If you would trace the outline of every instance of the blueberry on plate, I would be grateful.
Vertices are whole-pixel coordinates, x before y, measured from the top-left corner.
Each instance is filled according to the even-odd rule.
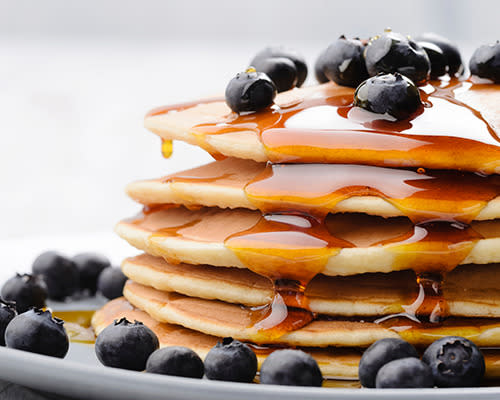
[[[386,73],[393,73],[398,72],[412,80],[415,84],[420,84],[424,83],[428,80],[430,71],[430,62],[425,50],[414,41],[403,35],[390,31],[386,31],[381,35],[371,39],[364,53],[367,71],[371,77],[381,72]]]
[[[105,366],[130,370],[143,371],[146,367],[147,360],[153,352],[159,348],[159,342],[155,333],[141,322],[136,321],[132,323],[125,318],[121,318],[120,320],[116,320],[102,331],[98,336],[95,345],[95,351],[98,359]]]
[[[328,79],[340,85],[353,87],[357,87],[358,85],[369,77],[366,68],[363,53],[365,47],[361,41],[357,39],[347,39],[343,34],[327,48],[324,63],[324,73]]]
[[[435,341],[426,349],[423,355],[422,360],[430,366],[436,386],[441,387],[473,387],[478,386],[485,373],[485,362],[482,353],[474,343],[462,337],[448,336]]]
[[[16,307],[14,302],[7,301],[0,298],[0,345],[5,347],[5,331],[7,326],[10,322],[17,314]]]
[[[445,37],[435,34],[436,33],[426,32],[413,39],[418,42],[432,43],[440,48],[445,59],[446,71],[450,76],[459,75],[463,73],[464,69],[460,52],[457,46]],[[431,59],[428,51],[424,48]],[[431,76],[432,74],[432,70],[433,66],[431,66]],[[434,75],[435,76],[441,76],[439,75]],[[431,62],[432,65],[432,59]]]
[[[300,350],[285,349],[275,351],[267,357],[261,367],[260,376],[260,382],[264,384],[284,385],[293,386],[321,386],[323,379],[321,372],[317,363],[310,355]]]
[[[394,360],[410,357],[418,358],[418,354],[415,348],[411,344],[401,339],[393,338],[384,339],[378,340],[365,350],[361,358],[359,365],[358,373],[360,381],[363,387],[374,388],[376,383],[376,377],[379,370],[382,366]]]
[[[434,385],[433,376],[429,366],[417,358],[409,357],[391,361],[381,367],[376,376],[376,388],[432,388]]]
[[[378,114],[388,114],[399,120],[408,118],[420,108],[422,104],[418,88],[410,79],[398,73],[393,74],[381,74],[368,79],[359,85],[354,94],[354,105]]]
[[[216,380],[251,383],[254,379],[257,371],[257,358],[254,352],[245,344],[231,338],[227,336],[222,342],[218,342],[208,353],[205,359],[205,374],[208,379]]]
[[[60,319],[53,317],[50,311],[44,311],[40,309],[34,308],[15,317],[9,324],[5,332],[5,341],[7,347],[59,358],[64,358],[68,351],[69,347],[69,341],[68,336],[64,327],[64,322]]]
[[[192,350],[188,348],[179,346],[172,346],[157,350],[151,354],[147,361],[146,368],[146,372],[160,374],[185,377],[196,378],[201,379],[204,374],[204,364],[200,357]]]
[[[277,90],[273,82],[266,74],[257,72],[252,66],[244,72],[238,73],[227,85],[225,93],[225,98],[227,105],[236,113],[256,111],[266,108],[272,104],[276,95]]]
[[[491,80],[495,83],[500,83],[500,43],[498,40],[496,43],[487,45],[480,46],[473,54],[469,63],[471,74],[476,75],[482,78],[486,78]]]
[[[98,278],[97,285],[97,290],[105,297],[111,300],[116,298],[122,296],[123,288],[127,279],[127,277],[123,273],[120,268],[109,267],[104,269],[101,273]]]
[[[295,65],[297,72],[297,81],[296,86],[299,87],[303,84],[307,76],[307,65],[304,57],[294,50],[281,46],[274,46],[265,48],[257,53],[250,63],[250,65],[258,64],[260,59],[264,59],[278,57],[282,57],[290,59]]]
[[[446,74],[448,69],[447,60],[444,54],[442,49],[435,44],[430,42],[418,41],[418,45],[424,49],[428,56],[431,64],[430,77],[434,79]]]
[[[75,263],[70,259],[59,253],[52,251],[47,251],[38,256],[33,263],[32,268],[33,274],[41,276],[44,280],[47,286],[48,292],[49,299],[61,300],[74,294],[79,289],[79,272]]]
[[[324,49],[320,54],[316,60],[314,69],[316,80],[320,83],[325,83],[329,81],[324,72],[325,61],[325,57],[327,50],[328,49]]]
[[[37,276],[26,274],[17,274],[15,276],[6,281],[2,288],[1,293],[2,298],[8,301],[16,302],[15,303],[18,313],[22,313],[33,307],[41,308],[45,307],[47,296],[47,287],[43,279]]]
[[[80,282],[80,289],[84,290],[88,290],[91,294],[95,294],[97,287],[97,281],[99,276],[104,269],[111,266],[110,260],[101,254],[93,253],[82,253],[73,257],[72,261],[75,263],[79,271],[80,277],[79,284]]]
[[[283,57],[273,57],[271,58],[261,58],[256,60],[252,66],[259,72],[265,73],[274,83],[278,92],[282,92],[294,88],[297,82],[297,70],[294,63],[290,59]]]

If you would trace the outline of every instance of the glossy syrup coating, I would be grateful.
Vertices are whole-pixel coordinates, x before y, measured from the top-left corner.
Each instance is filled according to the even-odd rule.
[[[452,42],[448,39],[442,36],[435,33],[430,32],[426,32],[414,38],[415,41],[419,42],[431,43],[435,45],[440,48],[442,52],[445,59],[446,71],[451,77],[460,75],[463,73],[464,69],[460,52],[457,45]]]
[[[159,341],[155,333],[141,322],[137,321],[132,323],[125,318],[121,318],[120,320],[116,320],[102,331],[98,336],[95,345],[95,351],[98,359],[103,365],[111,367],[139,371],[143,371],[146,367],[147,360],[151,354],[159,348]]]
[[[69,339],[64,326],[64,321],[58,318],[52,317],[51,311],[44,311],[40,309],[34,308],[15,317],[9,324],[5,332],[5,341],[7,347],[60,358],[64,358],[68,351],[69,347]]]
[[[329,80],[326,76],[324,72],[325,61],[325,57],[327,50],[328,49],[324,49],[320,54],[316,60],[314,70],[316,79],[320,84],[328,82]]]
[[[424,49],[428,56],[430,61],[431,67],[430,75],[432,79],[435,79],[446,74],[448,70],[447,60],[442,49],[435,44],[430,42],[418,41],[418,45]]]
[[[354,95],[354,105],[378,114],[389,114],[398,120],[402,120],[408,118],[422,106],[419,90],[411,80],[398,73],[393,74],[381,74],[368,79],[359,85]]]
[[[10,322],[17,314],[15,302],[6,301],[0,298],[0,345],[5,347],[5,336],[4,338],[6,328]]]
[[[448,336],[435,341],[425,350],[422,359],[425,363],[429,365],[433,375],[436,386],[441,387],[470,387],[479,386],[485,372],[485,363],[483,355],[477,346],[472,342],[462,337],[454,336]]]
[[[353,87],[357,87],[358,85],[369,77],[366,67],[363,54],[365,47],[361,41],[357,39],[347,39],[343,34],[327,48],[324,58],[324,63],[323,70],[326,77],[330,80],[340,85]]]
[[[269,107],[273,102],[277,92],[276,88],[272,80],[266,74],[257,72],[252,66],[244,72],[238,73],[227,85],[225,93],[225,99],[228,106],[236,113],[247,112],[254,112]]]
[[[371,77],[381,72],[386,73],[393,73],[398,72],[412,80],[417,85],[425,83],[429,79],[430,67],[430,62],[425,50],[414,41],[401,34],[390,31],[386,31],[381,35],[371,39],[364,53],[367,71]]]
[[[296,66],[289,58],[281,57],[272,57],[270,58],[259,58],[255,60],[255,64],[251,65],[259,72],[264,73],[272,80],[276,87],[278,92],[281,92],[292,89],[296,86],[298,77]]]
[[[490,79],[495,83],[500,83],[500,40],[495,43],[481,46],[474,51],[469,63],[471,74],[476,75],[482,78]]]
[[[48,295],[50,299],[60,300],[72,295],[79,289],[79,271],[76,265],[72,260],[61,254],[54,251],[48,251],[39,255],[34,261],[32,267],[33,274],[40,276],[44,279],[48,289]]]
[[[305,58],[301,54],[294,50],[283,46],[271,46],[265,48],[258,52],[252,60],[251,59],[250,65],[254,65],[259,63],[261,59],[271,58],[276,57],[282,57],[290,59],[294,63],[297,70],[297,87],[302,86],[307,76],[308,71],[307,64]]]
[[[17,274],[3,285],[1,292],[2,298],[8,301],[15,302],[18,313],[23,313],[32,307],[40,308],[45,307],[45,303],[47,298],[47,287],[43,279],[40,277],[27,274]]]

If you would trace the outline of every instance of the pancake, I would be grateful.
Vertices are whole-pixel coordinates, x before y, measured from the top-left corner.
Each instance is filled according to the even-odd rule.
[[[417,172],[410,170],[336,164],[319,164],[267,166],[253,161],[229,158],[158,179],[135,182],[128,185],[126,190],[130,197],[143,204],[163,204],[172,203],[190,206],[206,206],[210,207],[259,209],[266,212],[274,211],[301,210],[311,213],[361,212],[385,217],[408,216],[414,219],[435,219],[480,220],[500,218],[500,176],[483,176],[458,172],[438,171]]]
[[[472,222],[470,228],[451,224],[432,232],[423,227],[416,227],[404,218],[385,219],[361,214],[330,214],[322,225],[301,215],[277,216],[270,220],[263,218],[260,212],[242,209],[228,210],[208,208],[192,211],[182,207],[154,209],[143,215],[123,221],[116,226],[116,232],[135,247],[152,255],[162,257],[169,261],[229,267],[249,268],[255,272],[265,272],[266,277],[272,273],[281,274],[283,268],[294,273],[311,274],[310,279],[319,272],[328,275],[349,275],[372,272],[386,272],[409,269],[426,271],[452,269],[460,264],[487,264],[500,262],[500,220]]]
[[[498,133],[500,126],[500,92],[497,85],[481,85],[453,80],[447,86],[441,82],[433,88],[430,84],[420,89],[426,106],[410,121],[393,122],[384,120],[382,116],[372,114],[351,106],[355,89],[338,86],[332,83],[297,89],[278,94],[274,108],[254,114],[237,116],[230,111],[223,101],[211,101],[192,106],[169,107],[151,112],[145,117],[145,127],[166,140],[178,139],[197,145],[214,154],[260,161],[310,163],[338,163],[401,167],[423,167],[437,169],[450,169],[489,173],[500,173],[500,149]]]
[[[159,339],[160,347],[173,346],[185,346],[191,348],[204,359],[209,350],[221,339],[175,325],[157,322],[146,313],[132,306],[122,297],[109,302],[94,314],[92,321],[92,325],[97,334],[116,319],[123,317],[133,320],[141,321],[155,332]],[[361,350],[353,348],[336,348],[330,347],[325,349],[311,348],[300,348],[315,357],[322,372],[325,377],[335,377],[347,379],[357,379],[357,373]],[[492,378],[500,377],[499,359],[500,355],[499,350],[483,350],[486,364],[486,378]],[[266,356],[271,353],[274,347],[260,347],[252,346],[257,356],[259,368]]]
[[[323,347],[333,346],[342,347],[366,347],[382,338],[392,338],[400,336],[405,340],[417,346],[426,346],[441,337],[448,336],[463,336],[475,342],[478,346],[489,347],[500,347],[500,319],[490,319],[447,318],[442,324],[423,324],[404,318],[392,318],[380,323],[371,322],[367,319],[318,319],[299,329],[277,335],[272,331],[259,330],[256,321],[261,315],[260,310],[214,300],[208,300],[185,296],[176,293],[160,291],[128,280],[124,288],[124,296],[134,306],[146,312],[155,320],[183,326],[210,335],[222,337],[230,337],[259,344],[277,344],[290,346]]]
[[[216,300],[253,307],[266,305],[272,302],[274,291],[270,280],[246,269],[230,268],[220,268],[204,265],[171,264],[160,258],[145,254],[124,260],[122,270],[129,279],[146,286],[150,286],[160,291],[175,292],[188,296]],[[310,310],[315,313],[336,316],[381,316],[405,312],[403,306],[412,304],[418,296],[418,288],[415,275],[411,270],[384,274],[379,273],[357,275],[346,277],[328,277],[320,274],[310,282],[305,292]],[[481,317],[500,317],[500,263],[490,265],[473,265],[461,266],[447,274],[442,287],[443,297],[447,303],[450,316]]]
[[[92,321],[92,325],[97,334],[115,320],[124,317],[142,322],[156,333],[160,343],[160,347],[173,346],[184,346],[194,350],[203,360],[209,351],[221,338],[208,335],[176,325],[157,322],[146,313],[134,307],[123,298],[119,298],[109,302],[94,314]],[[340,348],[330,348],[326,349],[312,348],[302,348],[316,359],[324,376],[352,379],[356,379],[358,366],[361,353],[360,349]],[[251,346],[256,354],[260,366],[268,354],[280,347],[273,347]]]

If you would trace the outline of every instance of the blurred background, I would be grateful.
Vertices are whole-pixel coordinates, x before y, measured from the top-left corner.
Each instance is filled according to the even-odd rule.
[[[267,45],[284,44],[296,48],[307,57],[311,70],[318,53],[340,35],[367,37],[382,32],[385,27],[407,34],[435,31],[459,43],[466,63],[475,47],[499,39],[500,2],[496,0],[472,1],[364,1],[289,0],[285,1],[255,0],[251,1],[195,0],[172,1],[152,0],[91,0],[79,1],[57,0],[0,0],[0,204],[3,216],[0,226],[0,237],[5,245],[16,240],[40,244],[52,236],[93,235],[97,239],[109,234],[117,220],[135,213],[141,209],[124,195],[123,188],[129,181],[155,177],[204,163],[212,159],[204,151],[176,142],[173,157],[164,160],[160,153],[160,140],[142,127],[143,116],[151,107],[222,93],[228,80],[237,72],[243,69],[256,52]],[[311,74],[306,84],[315,84]]]

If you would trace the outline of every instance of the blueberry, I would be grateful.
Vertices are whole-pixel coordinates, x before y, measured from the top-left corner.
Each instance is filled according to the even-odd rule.
[[[359,39],[348,39],[343,35],[330,45],[327,49],[325,57],[324,72],[328,79],[340,85],[353,87],[357,87],[358,85],[369,77],[366,68],[363,53],[365,47]]]
[[[157,350],[148,358],[146,366],[146,372],[168,375],[195,378],[202,378],[204,374],[204,365],[202,360],[195,352],[188,348],[179,346],[173,346]]]
[[[116,298],[122,296],[123,288],[127,279],[127,278],[123,273],[120,268],[108,267],[102,271],[98,278],[97,285],[97,290],[105,297],[111,300]]]
[[[425,351],[422,358],[423,361],[430,366],[436,386],[441,387],[469,387],[478,386],[485,372],[485,363],[484,358],[481,352],[474,343],[462,337],[449,336],[440,339],[432,343]]]
[[[371,77],[381,72],[386,73],[393,73],[398,72],[407,77],[417,84],[421,84],[428,80],[430,71],[430,62],[426,52],[414,41],[398,33],[387,31],[380,36],[373,38],[369,43],[364,52],[367,71]]]
[[[205,359],[205,373],[207,378],[213,380],[218,380],[238,382],[245,382],[249,383],[254,380],[257,370],[257,358],[254,352],[245,344],[231,338],[224,338],[222,342],[218,342],[208,353]]]
[[[316,80],[320,83],[325,83],[329,81],[324,72],[325,60],[327,49],[324,49],[320,54],[317,59],[315,64],[315,68],[314,68]]]
[[[374,388],[377,373],[382,366],[394,360],[410,357],[418,358],[418,354],[415,348],[407,342],[401,339],[394,338],[380,339],[374,343],[364,351],[359,364],[358,375],[362,386],[369,388]]]
[[[284,349],[275,351],[268,356],[262,365],[260,373],[260,382],[264,384],[286,385],[293,386],[321,386],[323,379],[321,372],[317,363],[311,356],[299,350]]]
[[[493,44],[480,46],[473,54],[470,60],[469,65],[471,73],[480,77],[490,79],[495,83],[500,83],[500,42],[498,41]]]
[[[381,74],[368,79],[359,85],[354,94],[354,105],[378,114],[388,114],[399,120],[408,118],[419,109],[422,104],[420,97],[419,90],[411,80],[398,73],[385,75]]]
[[[147,360],[153,352],[159,348],[159,342],[157,337],[154,332],[142,323],[137,321],[133,323],[129,322],[126,318],[121,318],[120,320],[116,320],[102,331],[98,336],[95,345],[95,352],[100,362],[106,366],[130,370],[143,371],[146,367]]]
[[[6,301],[0,298],[0,345],[5,347],[5,331],[7,326],[10,322],[17,314],[15,302]]]
[[[258,111],[272,105],[276,94],[276,87],[270,78],[265,73],[258,73],[252,66],[244,72],[239,73],[229,82],[225,92],[225,97],[227,105],[235,112]]]
[[[7,347],[59,358],[64,358],[68,351],[69,345],[69,341],[68,336],[64,327],[64,322],[60,319],[53,317],[50,311],[44,311],[38,308],[34,308],[15,317],[9,324],[5,332],[5,341]]]
[[[447,61],[442,49],[435,44],[430,42],[419,41],[418,44],[420,46],[425,50],[429,58],[431,66],[430,76],[434,79],[439,77],[445,75],[448,69]]]
[[[60,300],[72,295],[79,289],[79,272],[75,263],[71,260],[63,255],[53,251],[47,251],[38,256],[33,263],[32,268],[33,274],[41,276],[44,280],[48,289],[48,297],[52,299]]]
[[[14,301],[18,312],[23,313],[32,307],[36,307],[40,308],[45,307],[45,302],[47,298],[47,287],[44,281],[40,277],[27,274],[15,274],[17,275],[10,279],[3,285],[1,292],[2,298],[9,301]]]
[[[464,68],[461,57],[458,47],[446,38],[431,32],[427,32],[413,39],[418,42],[423,42],[430,43],[434,44],[440,48],[445,58],[446,70],[450,76],[463,73]],[[432,65],[431,69],[434,68]],[[433,75],[436,76],[441,76],[439,75]],[[432,75],[432,69],[431,72]]]
[[[304,57],[294,50],[281,46],[277,46],[273,47],[268,47],[258,52],[255,56],[250,63],[250,65],[254,65],[258,63],[260,59],[263,59],[277,57],[282,57],[290,59],[295,65],[297,72],[297,81],[296,86],[299,87],[303,84],[307,76],[307,65]]]
[[[297,70],[294,63],[290,59],[282,57],[273,57],[271,58],[263,58],[256,60],[256,63],[251,65],[259,72],[265,73],[273,82],[278,92],[282,92],[291,89],[296,86],[297,80]]]
[[[73,261],[76,265],[79,271],[80,277],[79,284],[80,282],[80,289],[85,290],[89,290],[90,294],[95,294],[97,287],[97,281],[100,274],[104,269],[111,266],[109,259],[102,255],[94,253],[82,253],[73,257]]]
[[[380,368],[376,376],[376,388],[432,388],[434,384],[432,373],[428,365],[421,361],[420,359],[411,357],[394,360],[389,362]]]

